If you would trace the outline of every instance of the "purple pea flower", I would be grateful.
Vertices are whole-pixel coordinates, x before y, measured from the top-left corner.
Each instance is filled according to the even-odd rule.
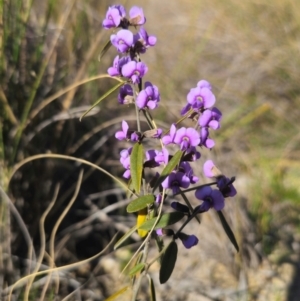
[[[120,153],[120,161],[124,168],[126,169],[124,173],[123,172],[123,177],[127,179],[130,179],[131,175],[130,170],[130,155],[132,151],[132,146],[131,148],[122,150]]]
[[[126,77],[131,79],[134,84],[138,84],[140,82],[140,78],[141,78],[147,73],[148,69],[148,67],[142,62],[130,61],[130,62],[123,66],[122,69],[122,75]]]
[[[143,25],[146,21],[146,19],[143,12],[143,9],[139,7],[135,6],[133,6],[130,10],[129,12],[130,20],[129,20],[131,25]]]
[[[147,48],[154,46],[156,44],[157,38],[154,36],[149,36],[146,30],[142,27],[141,27],[138,33],[134,35],[134,42],[136,51],[140,53],[145,53]]]
[[[119,140],[123,140],[127,139],[132,141],[135,142],[139,140],[139,136],[136,132],[132,131],[129,131],[129,127],[127,122],[123,120],[122,123],[122,130],[116,132],[115,137]]]
[[[220,121],[222,117],[222,113],[215,107],[213,108],[204,110],[198,121],[198,124],[203,127],[209,127],[215,130],[220,128]]]
[[[139,108],[141,109],[148,108],[153,110],[154,109],[158,106],[158,102],[160,101],[160,94],[158,89],[157,86],[153,85],[149,82],[145,82],[145,89],[140,91],[140,92],[137,97],[136,103]]]
[[[170,128],[169,134],[165,135],[162,139],[163,144],[166,145],[170,144],[174,142],[174,139],[176,135],[176,130],[177,132],[175,124],[172,124]]]
[[[126,104],[133,103],[133,90],[131,86],[132,85],[126,84],[125,85],[121,87],[118,96],[118,102],[121,104]]]
[[[235,188],[232,183],[232,180],[223,175],[217,178],[217,186],[221,192],[224,197],[231,197],[235,196],[237,192]]]
[[[180,233],[179,232],[178,237],[182,242],[185,248],[189,249],[194,246],[198,244],[198,238],[194,235],[189,235],[182,233]]]
[[[108,69],[107,71],[110,76],[121,76],[121,70],[124,65],[131,61],[130,57],[128,56],[124,56],[126,57],[119,58],[119,54],[118,56],[116,56],[113,62],[113,66],[109,68]]]
[[[145,153],[146,160],[144,164],[144,167],[155,168],[153,167],[158,167],[160,165],[159,163],[155,161],[155,157],[158,155],[159,151],[157,150],[151,149],[153,150],[147,150]]]
[[[206,81],[204,80],[200,80],[202,81],[199,81],[196,88],[192,88],[188,94],[187,96],[187,100],[190,105],[195,109],[203,109],[208,108],[213,106],[215,102],[215,97],[213,93],[211,92],[211,88],[210,84]]]
[[[196,199],[203,200],[203,202],[199,208],[198,210],[202,212],[207,211],[211,208],[213,208],[218,211],[222,210],[223,209],[225,204],[224,202],[224,198],[222,194],[219,190],[215,189],[213,189],[209,186],[205,186],[198,188],[195,192]]]
[[[162,187],[166,189],[168,188],[172,189],[173,194],[176,194],[180,192],[180,187],[184,188],[188,188],[190,184],[190,179],[182,172],[172,172],[162,183]]]
[[[223,175],[220,170],[216,167],[212,160],[208,160],[204,163],[203,168],[203,172],[206,177],[211,178],[216,178],[217,182],[217,186],[221,192],[224,197],[231,197],[235,196],[237,192],[230,179]]]
[[[177,130],[176,134],[174,138],[174,143],[180,145],[180,149],[183,151],[187,150],[189,147],[194,146],[194,147],[198,145],[200,142],[200,137],[198,132],[193,128],[187,128],[183,127],[178,130]]]
[[[155,158],[155,161],[160,164],[167,164],[169,161],[169,153],[167,149],[165,148],[163,148],[162,151],[158,151],[158,152]]]
[[[194,161],[198,160],[201,156],[201,153],[198,151],[197,151],[196,147],[190,147],[186,152],[182,160],[185,161]]]
[[[204,127],[202,127],[200,131],[200,145],[202,145],[209,149],[212,149],[214,147],[215,143],[213,139],[208,138],[209,134],[208,128]]]
[[[199,178],[193,174],[193,170],[189,163],[185,161],[184,161],[180,163],[179,170],[183,172],[190,180],[191,185],[192,184],[196,184],[194,183],[198,182]]]
[[[125,17],[126,13],[125,8],[121,5],[114,5],[110,7],[109,6],[107,13],[106,12],[106,17],[103,21],[102,25],[105,29],[109,29],[114,27],[118,27],[120,24],[122,19]]]
[[[133,44],[133,33],[130,31],[126,29],[122,29],[116,34],[111,35],[110,39],[113,46],[114,46],[117,48],[118,52],[123,53],[127,52],[129,49]]]

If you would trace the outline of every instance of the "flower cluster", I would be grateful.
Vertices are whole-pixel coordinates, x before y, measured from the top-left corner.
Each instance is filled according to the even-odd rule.
[[[115,137],[119,140],[125,140],[135,143],[141,143],[145,138],[161,139],[161,145],[159,149],[150,149],[145,151],[143,168],[154,168],[167,166],[172,156],[167,148],[172,145],[182,153],[179,163],[160,183],[160,192],[155,196],[156,202],[159,206],[168,191],[174,195],[182,193],[192,185],[197,183],[199,179],[195,174],[190,163],[201,159],[200,147],[211,149],[215,146],[215,142],[209,135],[209,130],[219,130],[222,114],[215,106],[216,98],[212,91],[212,85],[207,80],[200,80],[195,87],[190,89],[186,97],[187,103],[180,112],[183,117],[190,120],[194,123],[192,127],[179,127],[179,122],[173,123],[165,133],[156,127],[154,123],[149,122],[150,130],[143,132],[130,128],[127,122],[123,120],[122,129],[116,132]],[[147,65],[141,61],[141,54],[145,54],[148,48],[156,45],[157,37],[149,35],[143,26],[147,22],[142,9],[135,6],[129,10],[129,18],[126,17],[126,9],[121,5],[114,5],[109,7],[103,25],[104,29],[119,28],[119,31],[113,33],[110,37],[110,41],[119,54],[115,58],[112,65],[107,71],[110,76],[124,78],[124,85],[119,89],[118,100],[119,104],[134,104],[139,111],[149,117],[149,111],[157,108],[160,101],[160,93],[157,86],[148,81],[143,84],[143,79],[148,71]],[[234,196],[236,191],[233,185],[234,178],[230,179],[220,173],[212,161],[208,160],[204,163],[203,172],[206,177],[213,178],[216,182],[199,186],[194,189],[196,198],[203,202],[192,211],[188,206],[178,203],[172,203],[172,209],[185,213],[189,218],[213,208],[218,211],[223,210],[225,203],[225,198]],[[157,231],[157,235],[163,235],[167,233],[181,240],[186,248],[190,248],[198,243],[198,239],[193,235],[188,235],[180,231],[175,234],[167,229],[161,229]],[[125,169],[123,177],[127,179],[131,179],[130,158],[132,151],[132,147],[120,151],[120,161]],[[130,31],[132,26],[137,32]],[[160,177],[157,172],[155,178]],[[217,188],[212,188],[213,184]]]

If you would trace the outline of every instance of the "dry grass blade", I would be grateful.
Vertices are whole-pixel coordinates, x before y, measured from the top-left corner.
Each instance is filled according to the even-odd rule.
[[[24,126],[25,129],[34,117],[35,118],[39,113],[42,110],[53,101],[68,92],[74,89],[75,89],[79,86],[90,82],[96,80],[103,78],[111,78],[120,82],[122,82],[122,80],[115,77],[112,77],[106,74],[102,74],[100,75],[94,76],[75,83],[59,91],[53,95],[47,98],[30,113],[32,114],[29,115],[25,125]]]
[[[46,244],[46,240],[44,227],[45,219],[55,203],[56,202],[59,190],[59,185],[56,185],[54,192],[54,195],[50,203],[40,219],[40,225],[39,225],[41,241],[40,253],[34,270],[33,270],[32,274],[35,274],[39,269],[42,263],[45,252]],[[24,296],[24,300],[28,300],[31,287],[32,283],[33,285],[34,280],[34,276],[30,279],[29,280],[25,290]]]

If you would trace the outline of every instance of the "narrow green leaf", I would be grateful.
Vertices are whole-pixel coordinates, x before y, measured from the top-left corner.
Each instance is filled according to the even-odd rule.
[[[98,61],[100,62],[102,58],[112,45],[111,41],[109,40],[108,40],[101,51],[99,57],[98,56]]]
[[[237,251],[238,253],[239,251],[239,247],[236,240],[234,235],[224,216],[222,212],[221,211],[217,211],[219,217],[222,225],[228,237],[234,246]]]
[[[172,213],[167,213],[162,215],[155,227],[154,229],[164,228],[165,227],[173,224],[177,222],[183,218],[184,217],[184,213],[180,212],[170,212]],[[147,231],[151,230],[154,224],[156,223],[157,217],[155,217],[143,223],[138,229],[147,230]]]
[[[110,301],[114,300],[122,294],[126,292],[130,286],[128,286],[130,285],[126,286],[122,288],[118,291],[103,301]]]
[[[150,298],[151,301],[156,301],[156,297],[155,286],[153,280],[149,274],[147,274],[147,275],[149,282]]]
[[[177,151],[163,170],[160,176],[157,180],[154,186],[152,191],[154,192],[156,189],[166,178],[175,168],[178,164],[179,163],[183,153],[181,150]]]
[[[154,201],[155,200],[154,195],[144,195],[134,200],[130,203],[128,204],[127,208],[127,212],[129,213],[136,212],[147,207],[148,204],[152,204]]]
[[[143,269],[144,269],[145,265],[145,263],[139,263],[131,269],[128,273],[129,276],[133,276],[135,275]]]
[[[81,121],[83,117],[84,117],[96,106],[104,99],[111,94],[116,90],[123,85],[124,85],[125,82],[121,82],[119,83],[109,90],[98,99],[88,110],[84,112],[84,113],[80,118],[79,120]]]
[[[142,144],[137,142],[133,147],[132,152],[130,158],[130,168],[132,183],[134,189],[137,194],[141,193],[140,192],[142,176],[143,167],[144,153],[143,146]]]
[[[124,242],[137,230],[137,226],[136,225],[133,227],[127,232],[118,240],[114,246],[114,250],[115,250],[123,245]]]
[[[177,245],[175,241],[172,241],[167,248],[162,258],[162,261],[159,274],[159,279],[161,284],[166,283],[170,277],[174,269],[177,258],[178,249]]]

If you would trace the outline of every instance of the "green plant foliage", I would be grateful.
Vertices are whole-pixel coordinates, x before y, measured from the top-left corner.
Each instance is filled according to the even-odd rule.
[[[173,271],[177,259],[178,247],[175,241],[171,241],[162,257],[161,265],[159,273],[159,279],[161,284],[166,283],[170,277]]]
[[[143,169],[144,153],[144,149],[142,144],[137,142],[134,146],[133,145],[132,152],[130,158],[130,167],[132,184],[133,188],[138,195],[140,192],[142,177]]]
[[[219,217],[224,230],[230,240],[234,246],[237,252],[239,252],[239,247],[236,240],[234,235],[224,216],[222,212],[221,211],[217,211]]]
[[[145,263],[139,263],[133,267],[128,273],[129,276],[131,277],[135,275],[139,272],[143,270],[145,266]]]
[[[127,207],[127,212],[129,213],[136,212],[142,209],[148,207],[146,206],[153,203],[155,199],[154,195],[144,195],[146,196],[142,196],[132,201]]]

